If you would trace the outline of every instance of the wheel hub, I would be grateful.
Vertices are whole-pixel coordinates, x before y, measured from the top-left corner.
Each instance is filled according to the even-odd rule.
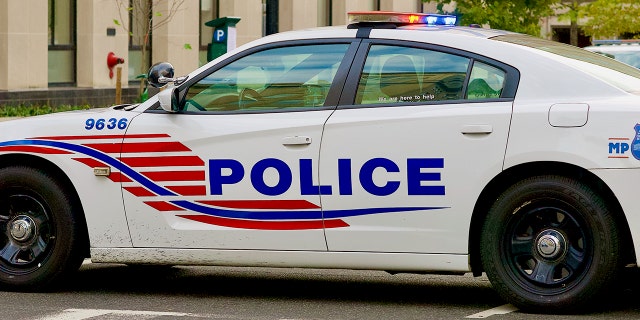
[[[565,237],[559,232],[552,229],[542,231],[536,241],[535,245],[537,253],[543,258],[549,260],[556,260],[562,257],[566,253],[567,249],[567,245]]]
[[[13,240],[20,242],[24,242],[29,240],[35,233],[36,229],[36,225],[34,221],[30,217],[22,215],[15,218],[10,222],[9,227],[9,233]]]

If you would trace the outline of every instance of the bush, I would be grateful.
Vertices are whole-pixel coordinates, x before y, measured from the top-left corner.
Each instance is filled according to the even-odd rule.
[[[0,106],[0,117],[22,117],[38,115],[67,111],[76,110],[83,110],[92,108],[88,105],[76,106],[67,105],[57,106],[42,106],[32,105],[28,106],[22,105],[17,106]]]

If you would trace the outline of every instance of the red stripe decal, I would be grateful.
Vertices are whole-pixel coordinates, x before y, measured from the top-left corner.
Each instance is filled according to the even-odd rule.
[[[120,158],[121,161],[129,166],[134,167],[154,167],[177,166],[204,166],[204,161],[196,156],[167,156],[165,157],[132,157]]]
[[[148,152],[165,152],[188,151],[192,151],[188,148],[179,142],[150,142],[146,143],[125,143],[121,144],[115,143],[85,144],[85,146],[107,153],[118,153],[120,152],[125,153]]]
[[[142,172],[143,175],[154,181],[205,181],[205,175],[204,171],[159,171],[157,172]]]
[[[120,172],[112,172],[108,178],[114,182],[132,182],[132,180],[125,175],[124,175]]]
[[[326,219],[328,220],[324,220],[324,225],[325,229],[335,228],[348,227],[349,227],[349,224],[348,224],[344,221],[340,219]]]
[[[97,135],[93,136],[61,136],[39,137],[34,137],[30,139],[56,140],[82,140],[105,139],[120,139],[125,138],[125,135]],[[134,134],[132,135],[126,135],[126,139],[141,138],[164,138],[171,137],[167,134]]]
[[[108,166],[101,162],[91,158],[73,158],[73,160],[80,162],[92,168],[99,167],[104,167]]]
[[[221,207],[239,209],[311,209],[317,209],[321,207],[305,200],[214,200],[212,201],[197,201],[203,204]]]
[[[141,187],[124,187],[124,189],[128,191],[134,195],[134,196],[141,197],[150,196],[154,196],[156,195],[145,188]]]
[[[119,143],[110,143],[108,144],[85,144],[84,146],[98,150],[107,153],[118,153],[121,151],[122,145]]]
[[[204,186],[166,186],[166,188],[180,195],[185,196],[202,196],[206,195],[206,187]]]
[[[154,208],[159,211],[184,211],[184,209],[176,206],[170,203],[162,201],[148,201],[144,203]]]
[[[55,149],[46,147],[32,146],[4,146],[0,148],[0,152],[24,152],[44,154],[69,154],[73,153],[63,150]]]
[[[305,221],[266,221],[244,220],[223,218],[205,215],[178,215],[178,217],[209,224],[227,227],[244,229],[267,230],[305,230],[329,228],[346,227],[350,225],[339,219],[323,221],[321,220]]]
[[[32,139],[45,140],[54,140],[58,141],[63,140],[84,140],[105,139],[122,139],[126,136],[122,135],[109,135],[87,136],[79,136],[75,135],[73,136],[64,136],[36,137],[30,138]]]

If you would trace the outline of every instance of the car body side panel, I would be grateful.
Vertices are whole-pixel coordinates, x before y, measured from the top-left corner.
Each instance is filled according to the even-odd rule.
[[[135,247],[242,249],[279,250],[326,250],[319,194],[304,194],[301,190],[302,181],[312,183],[307,177],[317,178],[317,164],[323,124],[333,110],[320,110],[311,112],[215,114],[187,114],[145,113],[135,119],[127,133],[125,144],[138,148],[122,153],[123,161],[141,175],[132,174],[124,184],[124,200],[133,241]],[[296,144],[296,137],[308,138],[310,143]],[[266,194],[258,189],[276,190],[278,194]],[[306,167],[301,169],[301,158]]]
[[[635,125],[640,122],[640,97],[632,95],[627,95],[613,99],[587,100],[576,98],[573,102],[588,105],[588,121],[582,126],[560,127],[552,126],[549,122],[549,111],[552,105],[556,104],[557,100],[544,100],[526,101],[515,99],[512,126],[505,161],[505,168],[528,162],[549,161],[569,163],[586,169],[605,168],[640,168],[640,162],[632,155],[634,138],[636,134]]]
[[[505,160],[505,168],[534,162],[553,161],[571,164],[589,170],[601,179],[612,191],[623,209],[622,213],[629,226],[635,244],[640,240],[640,209],[635,184],[640,178],[640,140],[638,134],[640,119],[640,97],[629,94],[615,99],[583,100],[575,99],[589,106],[588,122],[583,126],[575,127],[553,127],[548,122],[548,111],[553,101],[534,101],[527,103],[518,100],[514,106],[513,123]],[[636,246],[636,257],[640,252]]]
[[[96,144],[107,144],[118,148],[128,124],[139,113],[134,113],[110,109],[102,109],[86,112],[72,112],[41,117],[25,118],[4,123],[2,131],[3,142],[0,143],[0,150],[5,154],[16,154],[20,153],[43,158],[57,166],[67,175],[80,198],[86,219],[91,247],[131,247],[131,241],[122,201],[121,187],[119,181],[112,179],[118,163],[117,157],[118,153],[102,153],[93,148]],[[108,167],[112,169],[112,175],[108,177],[95,175],[92,167]],[[24,128],[29,128],[26,135]],[[90,127],[87,123],[94,123]],[[115,118],[115,122],[109,120]],[[18,133],[24,134],[18,137]]]
[[[370,214],[355,215],[344,220],[350,227],[325,230],[329,251],[402,252],[468,254],[468,232],[473,208],[484,186],[502,170],[504,152],[508,134],[512,102],[501,102],[491,102],[342,109],[337,110],[327,122],[321,150],[320,184],[335,186],[332,194],[322,195],[323,210],[326,216],[337,210],[353,210],[365,208],[376,212]],[[397,165],[399,170],[395,171],[379,167],[372,174],[373,184],[380,187],[398,182],[397,190],[389,195],[373,194],[364,187],[369,176],[364,164],[380,158],[389,160]],[[351,172],[339,169],[338,159],[350,159]],[[350,194],[340,189],[348,173],[352,187]],[[418,171],[408,169],[412,160],[414,164],[424,163]]]
[[[145,263],[151,261],[158,264],[183,265],[205,265],[263,267],[287,267],[378,270],[397,272],[431,272],[464,273],[469,271],[468,255],[424,254],[390,253],[345,252],[292,251],[262,250],[226,250],[192,249],[146,248],[93,248],[91,251],[92,261],[114,263]]]
[[[637,189],[629,186],[636,181],[640,181],[640,170],[636,169],[596,169],[591,171],[601,179],[611,188],[624,211],[615,214],[623,214],[628,224],[633,242],[632,244],[622,244],[626,248],[631,245],[640,243],[640,202],[638,199]],[[638,257],[640,257],[640,246],[635,245],[635,263],[638,264]]]

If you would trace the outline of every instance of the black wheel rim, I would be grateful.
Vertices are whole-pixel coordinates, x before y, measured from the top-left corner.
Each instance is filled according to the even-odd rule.
[[[593,238],[590,230],[578,210],[566,202],[555,199],[545,199],[525,203],[512,216],[508,224],[502,249],[514,279],[527,289],[537,294],[556,294],[569,290],[582,279],[592,263],[593,251]]]
[[[39,268],[41,263],[50,253],[55,236],[50,214],[43,201],[34,196],[16,193],[0,198],[0,229],[3,233],[0,239],[0,268],[3,273],[14,275],[26,274]]]

